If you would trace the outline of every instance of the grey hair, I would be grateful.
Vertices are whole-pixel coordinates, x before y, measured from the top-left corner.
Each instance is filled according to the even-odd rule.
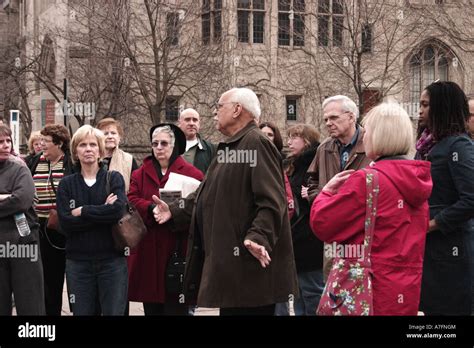
[[[329,103],[334,102],[341,102],[343,112],[350,112],[354,114],[356,119],[356,121],[359,117],[359,110],[357,106],[353,100],[346,96],[342,95],[337,95],[325,99],[322,104],[323,111],[324,109]]]
[[[159,127],[154,130],[152,136],[152,140],[157,134],[161,133],[165,133],[169,134],[170,138],[170,143],[171,147],[174,147],[175,143],[175,136],[170,126],[161,126],[163,127]]]
[[[232,102],[240,103],[244,109],[248,111],[252,115],[254,119],[259,120],[261,113],[260,102],[256,94],[251,90],[247,88],[233,88],[228,92],[232,92],[230,98]]]

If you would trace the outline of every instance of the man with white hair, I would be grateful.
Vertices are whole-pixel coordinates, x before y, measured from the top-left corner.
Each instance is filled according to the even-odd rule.
[[[308,187],[302,187],[302,196],[308,198],[311,203],[330,179],[341,171],[352,169],[357,170],[365,167],[372,161],[366,157],[363,143],[363,139],[365,131],[357,122],[359,115],[358,107],[348,96],[338,95],[325,99],[322,105],[323,111],[323,118],[329,133],[329,137],[321,143],[311,164],[308,170]],[[325,255],[324,260],[324,276],[327,277],[332,263],[330,259]]]
[[[199,133],[200,127],[200,116],[198,112],[191,108],[189,108],[182,111],[179,118],[178,126],[184,133],[186,137],[186,149],[182,156],[189,163],[193,165],[205,174],[215,154],[215,146],[211,143],[203,139],[202,138]]]
[[[214,110],[217,129],[229,138],[218,145],[216,157],[210,165],[206,177],[196,192],[187,197],[184,206],[177,201],[169,206],[155,197],[154,218],[160,224],[172,219],[175,226],[184,223],[191,223],[185,278],[185,293],[187,300],[192,293],[197,293],[197,305],[201,307],[219,307],[221,315],[274,315],[275,303],[288,301],[298,296],[296,269],[294,260],[281,157],[275,146],[258,128],[256,122],[260,115],[260,103],[254,92],[246,88],[235,88],[223,93]]]

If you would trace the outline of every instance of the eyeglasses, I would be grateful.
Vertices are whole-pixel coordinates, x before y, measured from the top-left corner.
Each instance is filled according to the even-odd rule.
[[[337,115],[330,115],[326,117],[323,118],[324,122],[327,123],[328,121],[333,122],[337,121],[340,117],[341,116],[350,112],[348,110]]]
[[[223,103],[217,103],[214,105],[214,109],[217,111],[218,111],[226,104],[236,104],[236,102],[225,102]]]
[[[164,148],[169,146],[170,143],[167,141],[156,141],[151,143],[152,147],[155,148],[159,146],[160,145]]]
[[[52,143],[54,141],[52,140],[44,138],[42,138],[41,137],[40,142],[48,143]]]

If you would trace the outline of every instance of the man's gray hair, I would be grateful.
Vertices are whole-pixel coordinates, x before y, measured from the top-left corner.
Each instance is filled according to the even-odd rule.
[[[356,119],[357,120],[359,116],[359,110],[357,106],[353,100],[346,96],[342,95],[337,95],[325,99],[322,104],[322,108],[324,111],[324,109],[329,103],[334,102],[341,102],[342,110],[344,112],[350,112],[354,114]]]
[[[258,98],[256,94],[251,90],[247,88],[233,88],[228,92],[232,92],[230,98],[232,102],[240,103],[242,107],[250,113],[254,118],[254,119],[259,120],[261,113],[260,103]]]
[[[166,125],[166,126],[159,127],[154,130],[152,136],[152,141],[157,134],[161,133],[165,133],[169,134],[170,138],[170,146],[173,147],[174,147],[175,143],[175,135],[171,127]]]

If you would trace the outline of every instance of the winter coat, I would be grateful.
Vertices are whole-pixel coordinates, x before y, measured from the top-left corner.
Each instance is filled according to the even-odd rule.
[[[211,162],[215,155],[216,150],[216,146],[208,141],[203,139],[198,135],[200,141],[203,148],[197,147],[193,165],[200,170],[205,174]]]
[[[335,138],[329,137],[321,143],[311,164],[308,169],[308,194],[311,202],[312,202],[329,180],[341,171],[340,166],[340,156],[337,144]],[[358,170],[364,168],[372,161],[366,157],[363,141],[365,130],[359,125],[359,133],[357,141],[355,145],[350,152],[349,157],[344,168],[345,171],[351,169]]]
[[[296,202],[295,201],[296,212],[291,221],[292,237],[296,266],[298,272],[308,272],[322,269],[323,263],[323,243],[313,234],[309,225],[310,205],[307,199],[301,197],[301,187],[307,185],[307,170],[313,159],[316,153],[316,150],[319,144],[316,145],[305,151],[299,156],[292,160],[293,171],[289,177],[291,186]]]
[[[467,136],[449,136],[438,142],[432,149],[427,158],[431,165],[431,173],[433,180],[433,191],[429,201],[431,219],[435,219],[439,229],[431,232],[427,235],[420,309],[430,315],[471,315],[471,281],[469,273],[469,265],[471,254],[469,245],[470,231],[469,221],[474,215],[474,147]]]
[[[158,225],[154,219],[149,207],[153,204],[152,195],[159,195],[159,189],[164,187],[171,172],[202,180],[203,176],[202,172],[187,162],[180,156],[171,164],[163,178],[159,180],[151,156],[144,160],[143,165],[133,172],[128,197],[130,202],[134,204],[147,226],[148,232],[137,247],[133,249],[128,259],[129,275],[129,301],[164,303],[168,300],[165,293],[165,272],[166,266],[176,247],[177,234],[171,231],[168,224]],[[180,253],[183,257],[186,250],[187,232],[184,227],[178,235],[181,239]]]
[[[226,308],[235,307],[241,308],[263,306],[287,301],[289,296],[298,297],[298,291],[290,228],[281,157],[273,143],[260,131],[254,122],[250,123],[226,141],[219,144],[216,157],[210,165],[206,177],[195,194],[186,201],[184,210],[175,205],[170,205],[174,223],[191,221],[185,278],[185,296],[191,296],[198,291],[197,306]],[[271,259],[269,266],[263,268],[259,262],[247,249],[244,245],[246,238],[264,246],[268,252]],[[251,151],[256,157],[254,163],[232,163],[232,159],[224,156],[242,150]]]
[[[321,143],[311,164],[308,169],[308,192],[309,200],[311,204],[322,189],[337,173],[341,172],[340,165],[340,156],[338,146],[335,138],[329,137]],[[372,161],[366,157],[363,141],[365,130],[359,125],[359,133],[356,144],[351,150],[347,161],[344,170],[352,169],[357,170],[364,168]],[[323,264],[324,276],[326,279],[332,264],[332,258],[323,257]]]
[[[378,160],[372,168],[379,172],[379,190],[377,211],[371,255],[373,275],[372,280],[374,315],[417,315],[419,304],[425,242],[428,225],[428,200],[432,187],[430,172],[430,164],[424,161],[393,159]],[[362,169],[352,174],[345,184],[334,195],[322,190],[312,205],[310,221],[311,227],[315,234],[324,241],[330,243],[334,242],[345,245],[359,245],[363,244],[366,209],[366,174]]]

